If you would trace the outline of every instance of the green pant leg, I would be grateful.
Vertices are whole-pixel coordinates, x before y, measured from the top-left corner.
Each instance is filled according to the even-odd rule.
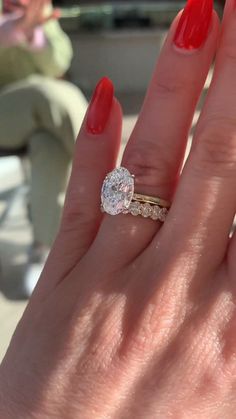
[[[72,84],[62,80],[56,80],[40,76],[32,76],[29,83],[34,86],[34,90],[38,93],[39,98],[35,104],[34,113],[35,119],[37,119],[37,126],[52,133],[55,137],[59,139],[71,156],[73,154],[74,144],[87,108],[87,102],[81,91]]]
[[[86,110],[87,104],[86,100],[80,90],[70,83],[60,80],[56,80],[41,76],[32,76],[11,85],[0,92],[0,147],[11,147],[15,148],[28,142],[32,133],[39,129],[47,131],[53,134],[64,146],[67,151],[72,155],[74,142],[79,130]]]
[[[51,246],[59,227],[62,203],[61,205],[61,199],[64,192],[70,164],[71,160],[69,154],[65,152],[61,144],[53,135],[44,131],[40,131],[31,137],[30,146],[30,157],[32,165],[30,203],[31,216],[32,220],[34,240],[47,246]]]
[[[31,200],[33,228],[35,240],[45,244],[51,244],[57,229],[60,216],[60,205],[58,205],[59,195],[64,192],[67,170],[73,151],[74,143],[86,110],[87,103],[81,92],[74,86],[64,81],[54,80],[40,76],[33,76],[23,81],[15,83],[0,93],[0,147],[10,147],[14,148],[28,143],[30,147],[30,155],[32,166],[32,177]]]
[[[28,83],[24,82],[16,83],[12,84],[11,86],[0,91],[0,147],[13,148],[19,147],[27,143],[29,137],[32,132],[37,129],[33,113],[34,103],[37,99],[35,97],[34,92],[29,88]]]

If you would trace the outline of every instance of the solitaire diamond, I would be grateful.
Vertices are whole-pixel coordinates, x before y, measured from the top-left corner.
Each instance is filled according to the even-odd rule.
[[[134,192],[134,179],[126,168],[121,167],[114,170],[106,176],[102,188],[101,198],[103,210],[107,213],[111,215],[117,215],[128,209],[130,205]]]

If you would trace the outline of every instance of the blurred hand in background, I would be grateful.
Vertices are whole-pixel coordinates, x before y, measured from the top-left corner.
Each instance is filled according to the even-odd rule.
[[[3,4],[3,14],[9,14],[9,18],[5,22],[4,29],[5,35],[5,39],[9,39],[9,32],[16,31],[21,32],[27,40],[32,40],[35,28],[44,24],[49,20],[54,19],[58,19],[60,16],[60,10],[52,7],[50,0],[5,0]]]

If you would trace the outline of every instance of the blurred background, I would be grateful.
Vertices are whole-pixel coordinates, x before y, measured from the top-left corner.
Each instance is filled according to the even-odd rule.
[[[119,1],[86,0],[82,1],[74,0],[54,0],[53,5],[61,9],[60,25],[71,40],[74,54],[71,65],[65,77],[68,81],[79,87],[88,100],[98,80],[105,75],[113,80],[116,90],[116,95],[120,100],[124,110],[124,121],[122,145],[124,147],[137,118],[152,71],[171,22],[180,9],[184,7],[185,2],[177,0],[164,0],[142,1],[135,0]],[[27,155],[10,155],[4,156],[0,149],[0,361],[4,354],[11,336],[27,302],[21,286],[22,273],[27,260],[27,252],[32,239],[32,230],[27,207],[27,195],[28,191],[27,178]],[[210,73],[195,116],[194,124],[197,120],[200,108],[211,79]],[[214,4],[217,12],[222,15],[224,1],[219,1]]]
[[[125,94],[127,100],[127,94],[142,94],[145,90],[158,54],[171,22],[180,9],[184,7],[185,1],[177,0],[163,0],[141,1],[133,0],[104,2],[99,0],[91,1],[56,0],[55,4],[63,8],[63,18],[61,22],[64,29],[69,33],[73,43],[75,54],[70,73],[73,82],[78,83],[85,92],[90,93],[99,77],[106,74],[114,81],[118,94]],[[221,16],[224,0],[215,3],[216,10]],[[135,69],[130,77],[130,69]],[[141,105],[139,100],[136,105]]]

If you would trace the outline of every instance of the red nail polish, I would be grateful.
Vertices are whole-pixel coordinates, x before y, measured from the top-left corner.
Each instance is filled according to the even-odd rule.
[[[182,48],[187,50],[191,50],[200,48],[204,43],[207,37],[209,30],[210,24],[212,19],[213,7],[213,0],[188,0],[187,4],[183,12],[178,25],[174,39],[174,42],[177,47]]]
[[[103,133],[109,118],[112,106],[114,94],[114,88],[113,84],[109,78],[103,77],[97,85],[89,106],[86,124],[87,130],[90,134],[97,135]]]

